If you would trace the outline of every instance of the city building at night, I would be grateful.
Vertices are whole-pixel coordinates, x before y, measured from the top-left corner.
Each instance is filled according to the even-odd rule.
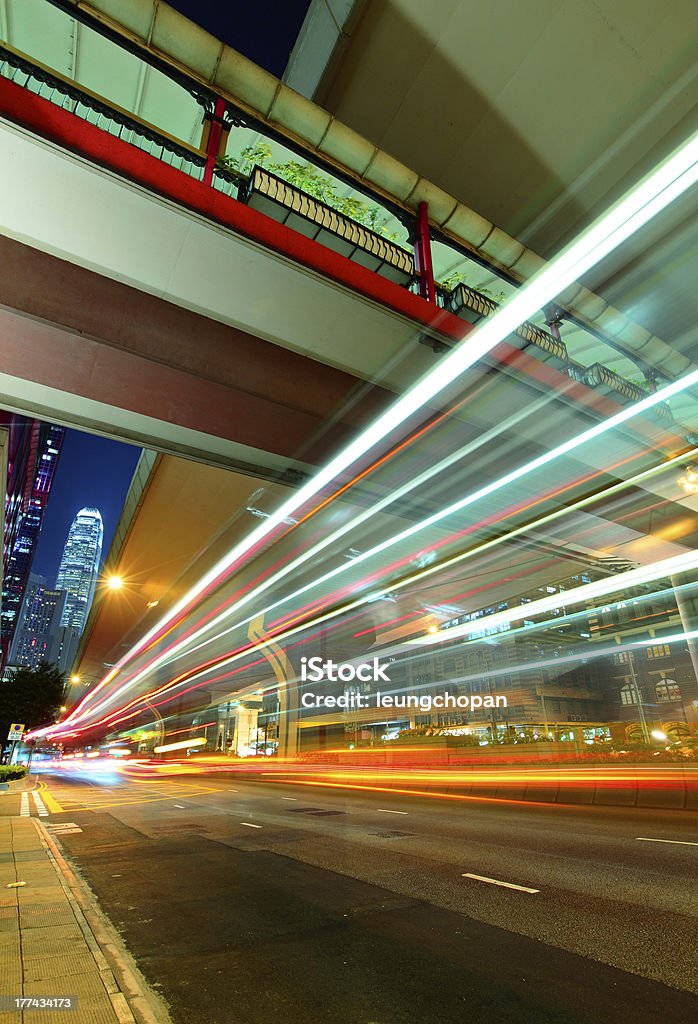
[[[67,595],[60,621],[61,626],[74,628],[81,635],[94,597],[101,556],[103,535],[103,523],[99,509],[86,507],[77,513],[70,527],[56,579],[56,589],[66,591]]]
[[[296,0],[260,5],[167,0],[0,0],[0,196],[0,403],[68,430],[39,552],[33,555],[63,430],[9,414],[0,419],[0,474],[7,468],[0,732],[0,853],[6,864],[3,969],[18,996],[0,996],[0,1010],[73,1009],[76,994],[85,1019],[190,1024],[432,1024],[682,1024],[697,1019],[695,860],[698,805],[698,352],[695,303],[698,5],[595,0],[476,3],[466,0]]]
[[[65,434],[64,427],[8,413],[0,413],[0,424],[8,429],[8,458],[4,537],[1,624],[2,666],[6,664],[34,557]]]
[[[69,669],[69,658],[75,653],[78,635],[74,628],[60,625],[68,594],[65,590],[51,589],[45,577],[32,573],[29,578],[8,659],[9,667],[21,667],[36,668],[43,662],[56,664],[61,671]]]

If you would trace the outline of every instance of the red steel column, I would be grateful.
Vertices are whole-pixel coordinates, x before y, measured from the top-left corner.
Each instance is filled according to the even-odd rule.
[[[421,297],[432,303],[436,303],[436,295],[430,244],[430,236],[428,216],[428,206],[427,202],[421,202],[418,207],[414,244],[415,264],[419,279],[419,293]]]
[[[217,97],[214,109],[213,115],[208,114],[204,116],[211,121],[206,142],[206,163],[204,168],[203,183],[208,186],[212,185],[215,165],[219,152],[223,128],[223,120],[225,112],[225,100],[221,97]]]

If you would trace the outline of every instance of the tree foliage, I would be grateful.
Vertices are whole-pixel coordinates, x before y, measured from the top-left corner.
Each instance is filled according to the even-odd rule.
[[[353,196],[343,196],[339,194],[334,179],[313,165],[291,160],[283,162],[272,162],[272,151],[270,145],[260,142],[243,148],[239,158],[227,156],[218,161],[221,166],[247,176],[255,165],[262,167],[299,189],[319,200],[339,213],[348,217],[391,240],[395,240],[395,236],[388,234],[386,227],[390,216],[377,205],[365,202]]]
[[[65,691],[65,677],[56,666],[43,663],[36,669],[22,668],[15,669],[6,681],[0,682],[0,735],[4,744],[11,723],[24,723],[27,729],[49,724],[55,721],[63,702]]]

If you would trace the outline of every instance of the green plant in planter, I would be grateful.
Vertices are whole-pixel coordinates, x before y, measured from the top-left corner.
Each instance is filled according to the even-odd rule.
[[[272,162],[272,151],[270,145],[260,142],[243,148],[239,157],[227,156],[219,159],[218,164],[223,168],[248,176],[255,165],[262,167],[281,178],[288,183],[312,196],[343,215],[350,218],[393,241],[397,241],[397,236],[388,232],[386,226],[390,217],[379,206],[365,202],[355,197],[340,196],[332,179],[319,168],[293,160],[282,162]]]
[[[459,271],[450,274],[440,282],[438,282],[439,286],[445,290],[450,292],[460,284],[467,285],[468,279],[466,275]],[[486,288],[473,289],[479,294],[487,297],[498,303],[503,302],[506,297],[505,293],[502,291],[495,293]]]

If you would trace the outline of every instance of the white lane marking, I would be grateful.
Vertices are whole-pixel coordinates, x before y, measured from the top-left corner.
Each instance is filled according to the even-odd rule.
[[[30,816],[29,797],[27,792],[23,792],[21,795],[20,808],[20,816],[25,817]]]
[[[183,805],[174,804],[173,806],[176,808],[181,809],[185,809],[185,806]]]
[[[698,842],[681,841],[664,839],[641,837],[636,837],[636,841],[642,841],[673,844],[676,845],[681,845],[698,846]]]
[[[462,877],[466,877],[472,879],[507,888],[532,894],[540,892],[540,890],[486,877],[471,873],[463,873]]]
[[[285,801],[292,802],[298,802],[297,798],[293,798],[284,797],[280,798]]]
[[[263,828],[262,827],[262,826],[251,823],[245,822],[239,822],[239,824],[247,827],[251,827],[257,829]]]
[[[410,812],[398,810],[386,809],[382,808],[378,808],[377,811],[384,813],[388,813],[406,815]]]
[[[67,822],[62,822],[58,823],[52,823],[47,825],[46,827],[52,834],[60,836],[64,834],[69,834],[83,831],[82,828],[75,823]]]
[[[37,811],[40,817],[46,817],[49,813],[42,799],[37,791],[33,791],[33,796]]]

